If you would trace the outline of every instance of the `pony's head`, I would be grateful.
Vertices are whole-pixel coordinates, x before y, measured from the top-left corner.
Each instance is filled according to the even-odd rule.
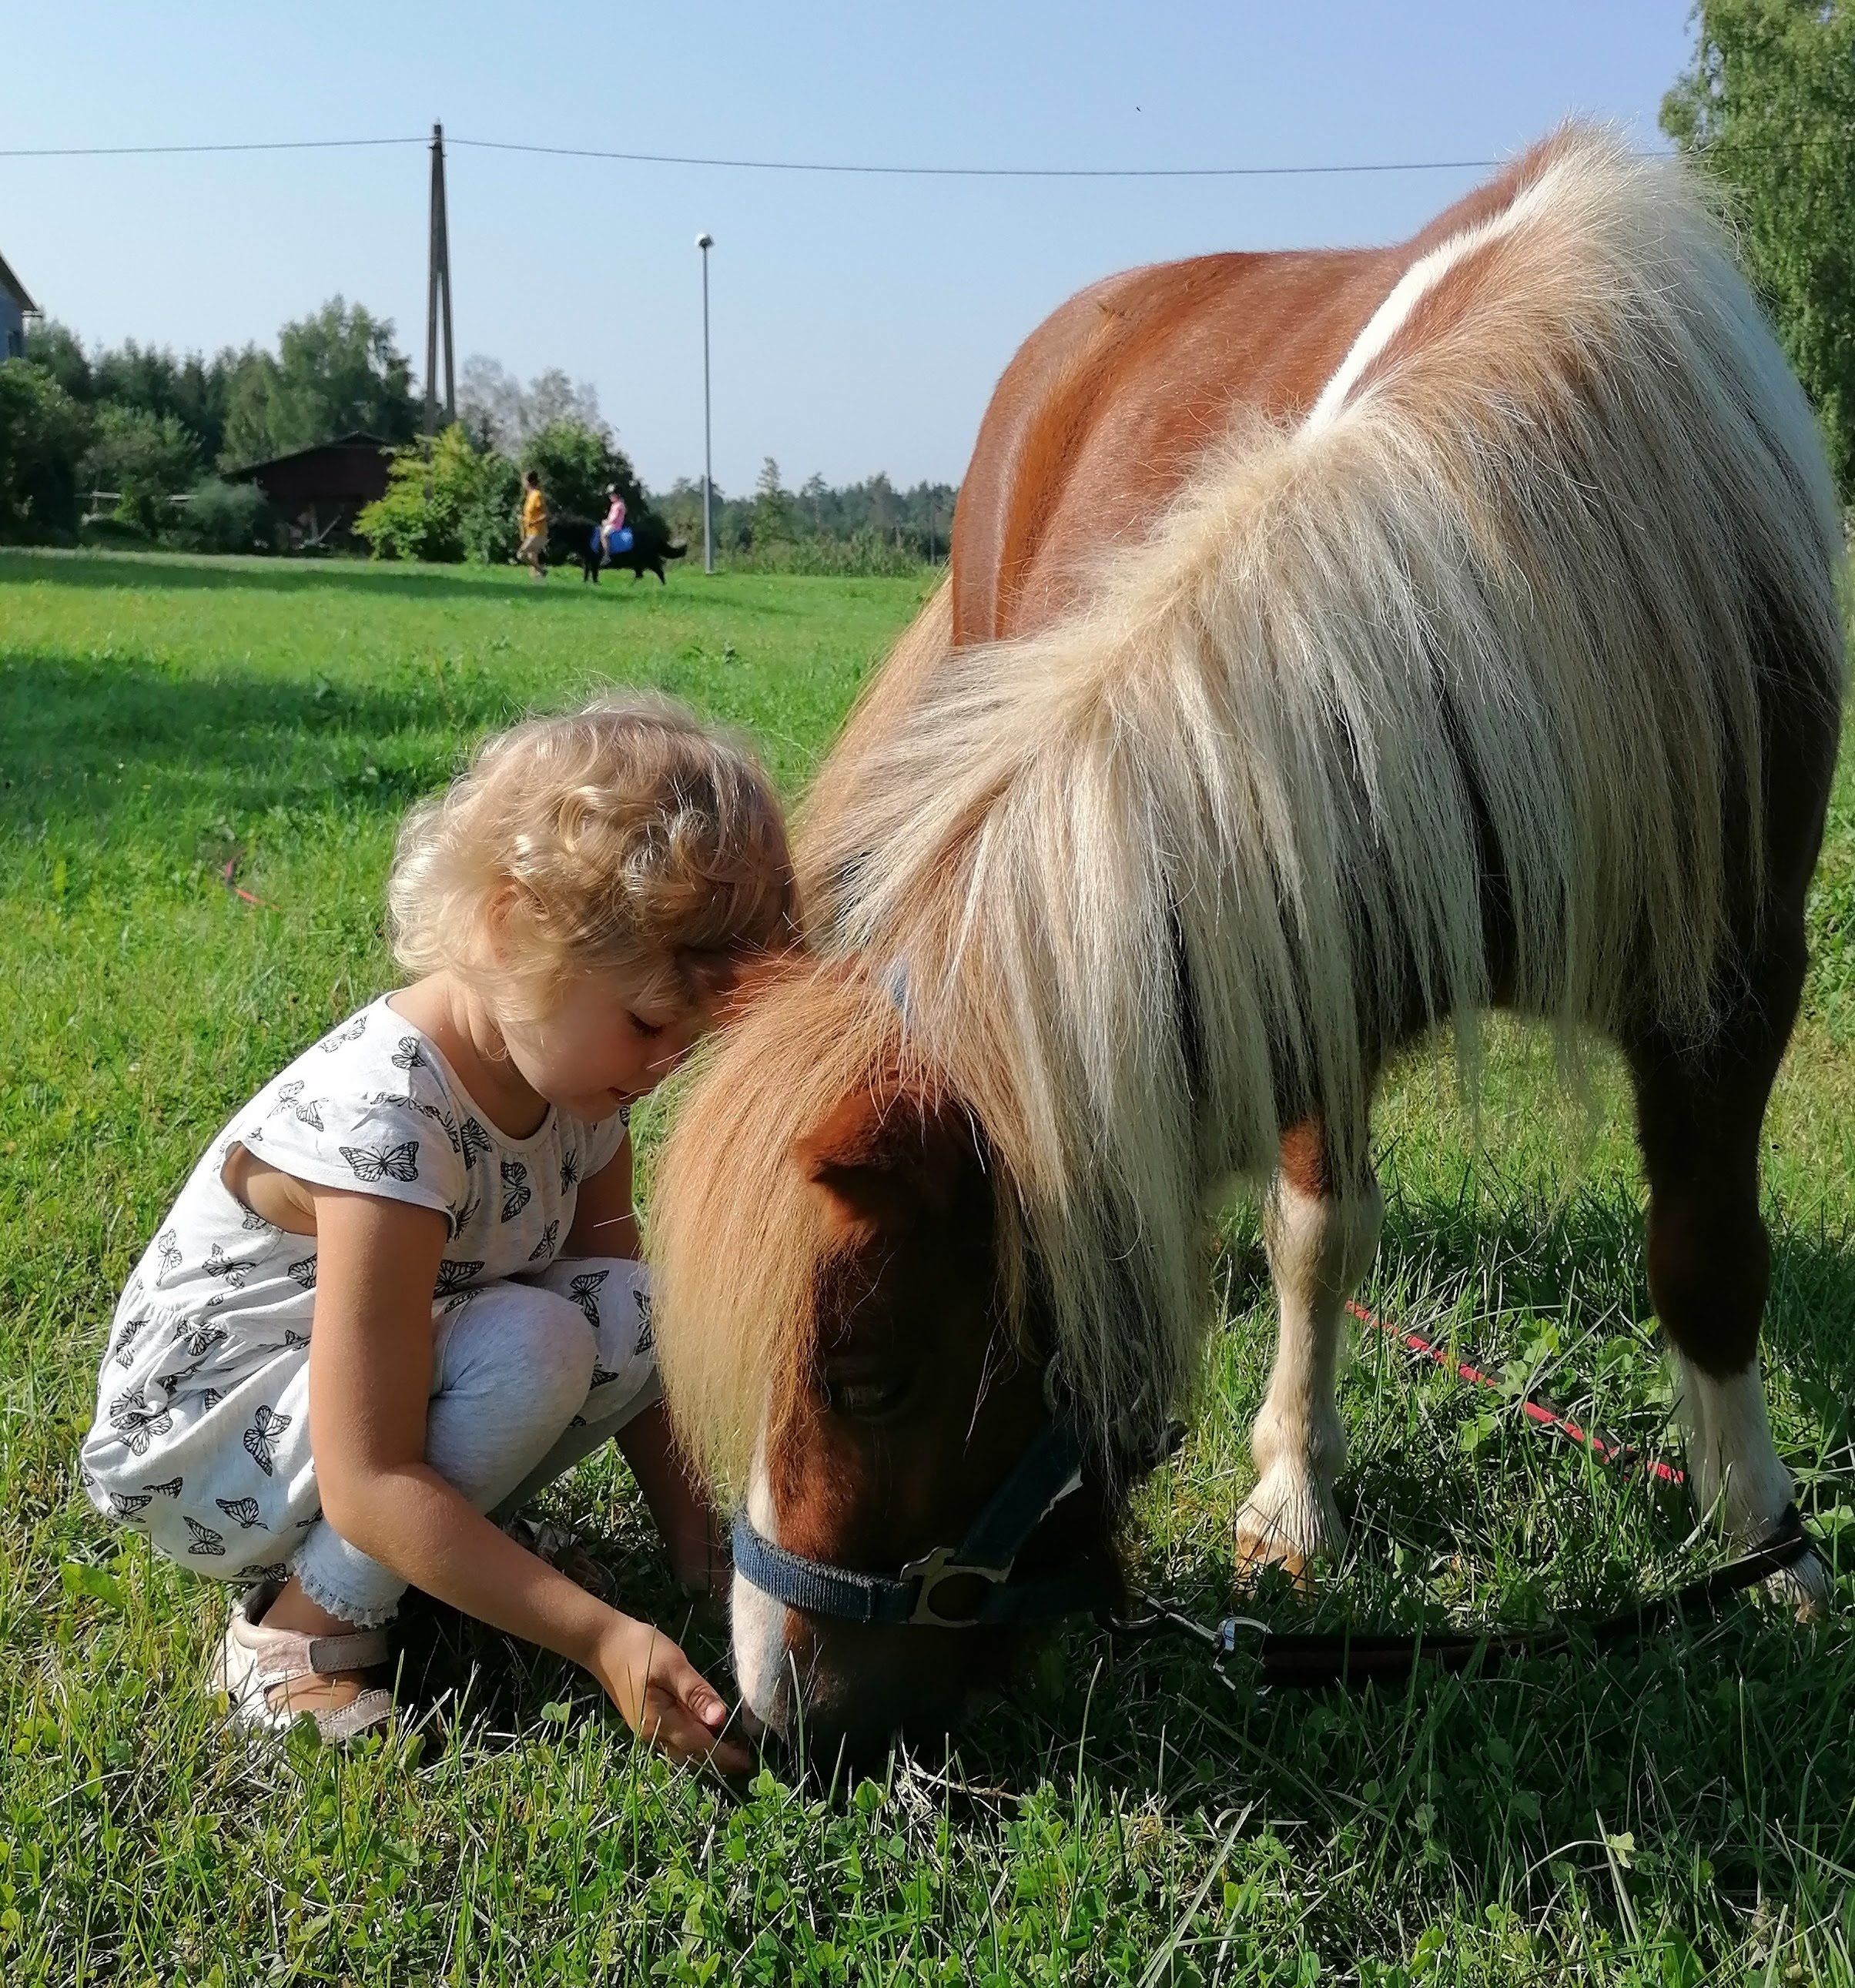
[[[662,1159],[653,1199],[658,1344],[671,1408],[685,1445],[770,1543],[809,1562],[890,1576],[938,1547],[955,1543],[1046,1428],[1045,1360],[1020,1293],[1010,1195],[966,1103],[906,1061],[895,1004],[851,968],[804,964],[777,972],[695,1075]],[[897,1729],[944,1729],[963,1697],[1006,1672],[1023,1638],[1009,1627],[870,1626],[777,1601],[736,1573],[733,1597],[733,1656],[744,1702],[754,1718],[822,1758],[878,1743]],[[1018,1560],[1019,1574],[1085,1568],[1111,1579],[1110,1515],[1101,1496],[1084,1492],[1038,1527]],[[941,1611],[963,1611],[977,1577],[943,1584]]]

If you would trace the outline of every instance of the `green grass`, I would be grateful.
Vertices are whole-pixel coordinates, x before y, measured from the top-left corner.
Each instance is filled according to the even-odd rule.
[[[1855,1357],[1855,780],[1847,762],[1813,914],[1818,952],[1807,1016],[1772,1115],[1768,1177],[1777,1257],[1768,1337],[1779,1436],[1821,1513],[1840,1566],[1836,1618],[1801,1632],[1752,1605],[1662,1643],[1369,1696],[1261,1696],[1241,1657],[1222,1683],[1185,1647],[1070,1628],[1012,1702],[974,1719],[953,1756],[820,1797],[763,1777],[737,1797],[642,1753],[577,1673],[429,1608],[407,1621],[408,1691],[425,1740],[342,1756],[306,1745],[249,1756],[221,1736],[198,1686],[222,1597],[106,1529],[73,1489],[73,1458],[113,1297],[177,1183],[225,1114],[299,1047],[388,980],[380,890],[396,817],[486,729],[612,678],[661,685],[751,730],[794,793],[923,582],[731,577],[592,590],[496,574],[85,555],[0,557],[0,1979],[12,1982],[1067,1981],[1455,1983],[1855,1980],[1855,1670],[1848,1481]],[[1559,1102],[1544,1046],[1503,1030],[1484,1085],[1478,1144],[1439,1057],[1401,1072],[1380,1121],[1391,1217],[1366,1299],[1643,1445],[1671,1440],[1641,1275],[1637,1178],[1615,1072],[1600,1069],[1589,1114]],[[1315,1597],[1265,1596],[1272,1619],[1380,1623],[1537,1619],[1677,1581],[1716,1554],[1680,1501],[1525,1425],[1505,1402],[1368,1340],[1346,1378],[1352,1554]],[[1230,1595],[1229,1516],[1249,1472],[1242,1435],[1264,1384],[1273,1318],[1252,1216],[1234,1212],[1219,1271],[1230,1326],[1211,1349],[1203,1415],[1187,1450],[1144,1498],[1131,1550],[1141,1578],[1214,1615]],[[676,1603],[618,1469],[589,1466],[553,1495],[622,1584],[719,1675],[722,1625]],[[227,860],[262,909],[223,887]]]

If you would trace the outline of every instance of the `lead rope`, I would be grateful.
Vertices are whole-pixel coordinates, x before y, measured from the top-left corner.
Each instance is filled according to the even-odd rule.
[[[1274,1685],[1305,1689],[1410,1678],[1425,1662],[1457,1674],[1474,1675],[1521,1656],[1555,1653],[1570,1645],[1573,1631],[1564,1626],[1390,1635],[1355,1632],[1282,1632],[1254,1617],[1230,1615],[1214,1624],[1199,1620],[1164,1598],[1135,1589],[1137,1614],[1105,1618],[1109,1629],[1126,1634],[1173,1633],[1197,1642],[1210,1652],[1209,1669],[1228,1689],[1239,1687],[1223,1666],[1252,1635],[1264,1691]],[[1582,1625],[1584,1635],[1596,1643],[1641,1639],[1697,1614],[1716,1612],[1721,1602],[1811,1555],[1816,1545],[1794,1503],[1786,1506],[1769,1537],[1755,1548],[1664,1596],[1643,1600],[1630,1608]],[[1660,1459],[1646,1459],[1528,1395],[1518,1404],[1528,1422],[1576,1442],[1606,1462],[1623,1469],[1639,1468],[1661,1482],[1682,1484],[1685,1473]],[[1354,1317],[1471,1384],[1494,1388],[1500,1384],[1484,1371],[1354,1303],[1347,1307]]]
[[[1239,1688],[1223,1665],[1254,1635],[1261,1686],[1308,1689],[1408,1679],[1427,1662],[1448,1672],[1476,1675],[1519,1658],[1558,1653],[1571,1646],[1578,1628],[1594,1644],[1641,1640],[1691,1618],[1716,1613],[1721,1602],[1813,1554],[1816,1544],[1794,1503],[1786,1509],[1769,1538],[1751,1550],[1664,1596],[1648,1598],[1613,1614],[1573,1627],[1549,1625],[1538,1628],[1447,1631],[1395,1635],[1352,1631],[1282,1632],[1254,1617],[1230,1615],[1214,1625],[1201,1621],[1161,1598],[1136,1590],[1141,1614],[1107,1619],[1109,1629],[1124,1633],[1173,1632],[1198,1642],[1210,1652],[1210,1671],[1228,1689]]]

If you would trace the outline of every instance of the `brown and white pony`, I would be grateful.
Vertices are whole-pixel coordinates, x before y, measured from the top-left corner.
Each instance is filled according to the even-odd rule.
[[[1266,1183],[1264,1230],[1281,1307],[1278,1359],[1253,1439],[1259,1479],[1234,1520],[1238,1561],[1312,1562],[1339,1547],[1335,1371],[1343,1310],[1375,1249],[1381,1210],[1369,1151],[1373,1085],[1389,1057],[1446,1023],[1472,1068],[1476,1017],[1498,1006],[1620,1044],[1634,1081],[1648,1191],[1648,1282],[1678,1368],[1698,1498],[1742,1542],[1771,1526],[1792,1489],[1769,1435],[1756,1350],[1769,1258],[1759,1203],[1759,1127],[1806,970],[1803,912],[1839,737],[1841,536],[1813,419],[1691,178],[1581,127],[1563,130],[1396,248],[1213,255],[1111,278],[1064,305],[1018,352],[994,396],[959,502],[950,573],[868,692],[815,787],[801,844],[810,952],[763,983],[694,1080],[662,1163],[655,1196],[659,1343],[672,1410],[692,1453],[744,1497],[760,1533],[809,1559],[887,1572],[963,1529],[1043,1425],[1051,1363],[1091,1450],[1089,1486],[1034,1536],[1025,1565],[1109,1567],[1129,1457],[1194,1383],[1210,1320],[1207,1211],[1232,1181]],[[1002,1630],[856,1627],[780,1605],[736,1578],[733,1637],[743,1698],[762,1721],[865,1739],[913,1719],[943,1723],[1017,1640]]]

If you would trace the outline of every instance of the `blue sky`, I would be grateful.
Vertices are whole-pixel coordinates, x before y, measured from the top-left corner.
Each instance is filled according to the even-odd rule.
[[[1406,0],[1401,5],[943,1],[939,5],[431,5],[414,0],[280,7],[191,3],[13,9],[0,59],[0,147],[417,135],[442,118],[450,136],[687,154],[940,164],[1160,166],[1489,157],[1511,152],[1572,111],[1615,119],[1653,144],[1659,96],[1686,59],[1687,0]],[[1200,251],[1395,239],[1478,177],[1463,171],[1149,182],[909,180],[590,163],[453,148],[447,161],[459,357],[486,352],[525,376],[553,363],[589,380],[648,483],[701,469],[699,230],[712,232],[716,480],[746,488],[770,454],[794,485],[815,469],[838,482],[885,468],[898,482],[960,477],[990,387],[1021,337],[1075,287],[1120,267]],[[208,347],[259,340],[337,290],[394,319],[403,347],[422,360],[427,159],[413,146],[387,150],[0,162],[0,250],[43,306],[87,339]]]

